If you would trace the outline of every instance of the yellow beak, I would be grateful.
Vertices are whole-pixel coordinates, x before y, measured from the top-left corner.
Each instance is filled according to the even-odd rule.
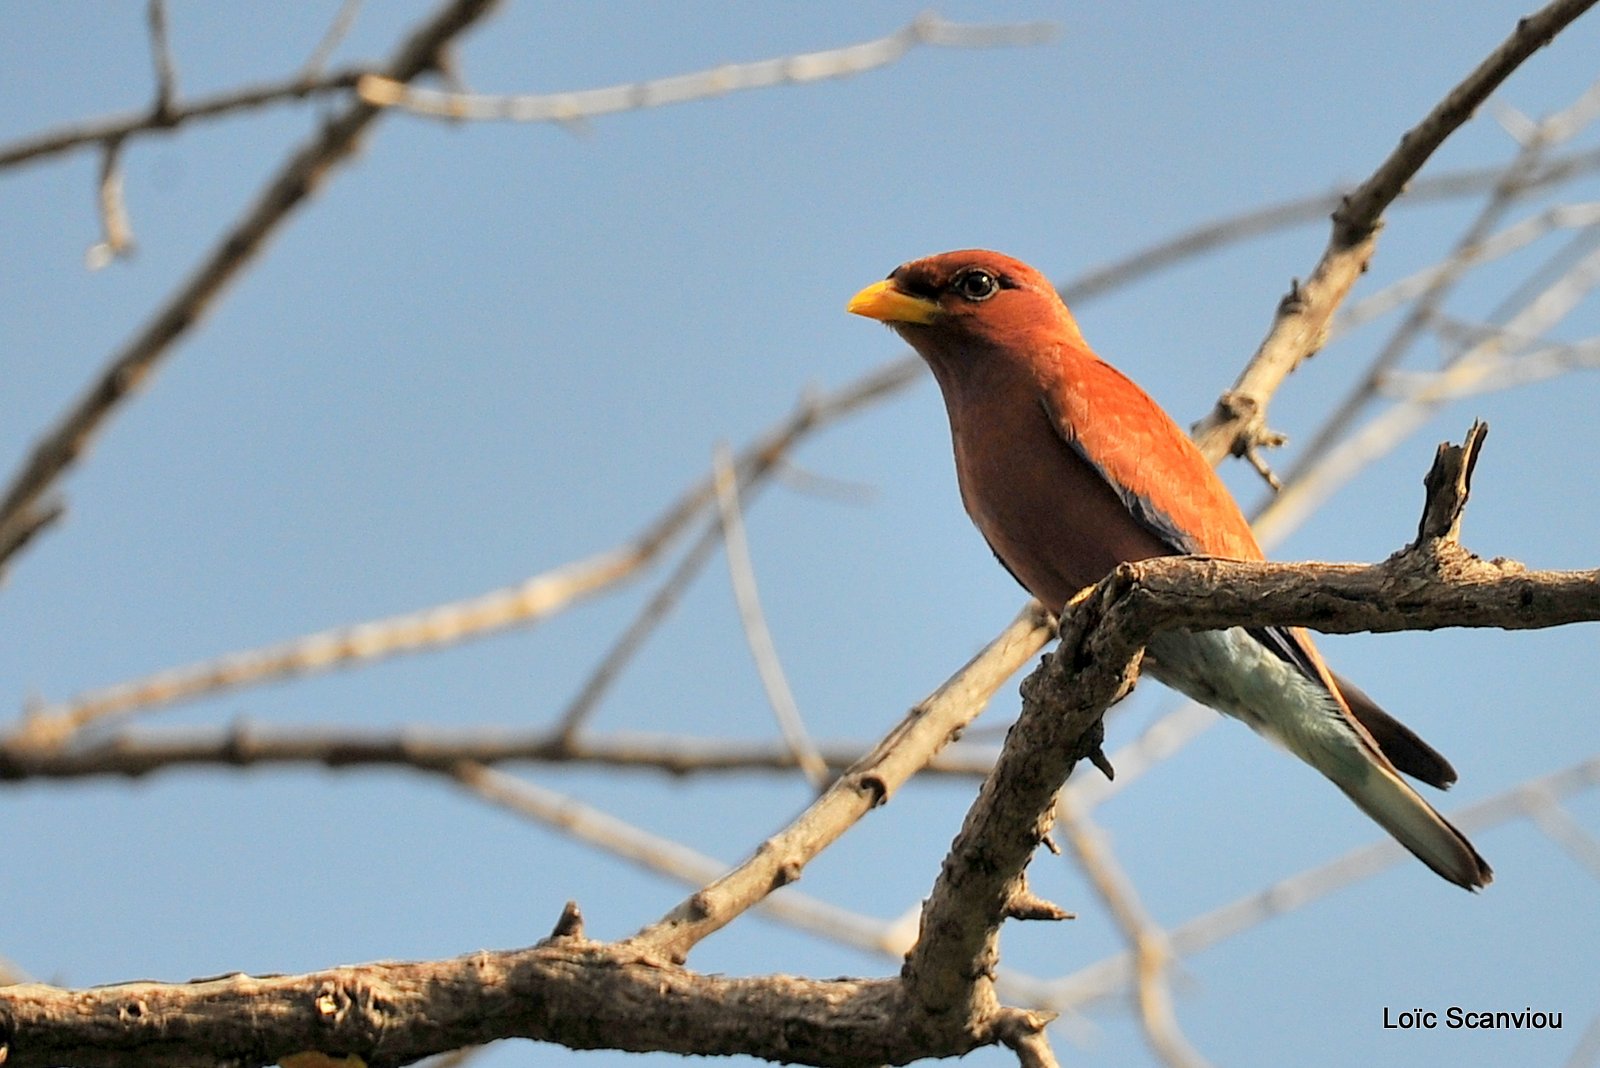
[[[892,280],[884,280],[864,288],[851,299],[847,306],[848,312],[888,323],[929,324],[943,313],[937,302],[924,298],[910,295],[898,289]]]

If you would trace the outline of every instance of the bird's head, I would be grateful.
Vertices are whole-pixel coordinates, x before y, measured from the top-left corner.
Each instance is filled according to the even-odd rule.
[[[975,362],[1038,360],[1062,343],[1083,345],[1076,323],[1049,280],[1027,264],[997,252],[973,249],[942,253],[902,264],[882,280],[858,292],[848,304],[847,311],[886,323],[916,349],[940,375],[969,371]]]

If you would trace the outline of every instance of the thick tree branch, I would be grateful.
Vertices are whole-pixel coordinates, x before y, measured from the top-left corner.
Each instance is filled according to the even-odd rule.
[[[981,1046],[1003,1043],[1029,1049],[1029,1064],[1053,1064],[1039,1035],[1053,1014],[998,1008],[980,1020],[950,1022],[929,1018],[907,1003],[898,980],[813,980],[781,975],[751,978],[698,975],[627,947],[585,941],[570,905],[553,938],[531,949],[477,953],[445,961],[373,963],[293,976],[226,976],[177,984],[141,982],[72,991],[36,983],[0,988],[0,1051],[8,1068],[39,1068],[68,1063],[86,1068],[138,1064],[154,1068],[216,1062],[254,1068],[303,1050],[360,1057],[371,1068],[408,1064],[428,1055],[505,1038],[527,1038],[575,1048],[754,1056],[777,1062],[853,1068],[959,1056]]]
[[[1594,4],[1595,0],[1555,0],[1535,14],[1519,21],[1511,35],[1401,139],[1400,145],[1335,211],[1333,232],[1325,252],[1305,282],[1295,284],[1279,306],[1271,330],[1234,385],[1195,428],[1194,435],[1203,453],[1214,463],[1225,455],[1249,456],[1262,444],[1273,444],[1277,439],[1266,430],[1265,414],[1268,401],[1289,373],[1323,346],[1333,314],[1371,259],[1382,214],[1444,140],[1471,117],[1476,108],[1526,59]]]
[[[1019,618],[1010,652],[991,650],[914,714],[787,830],[767,841],[751,860],[624,944],[603,947],[571,936],[534,949],[421,964],[376,964],[296,977],[234,977],[176,986],[148,983],[70,992],[35,984],[0,989],[0,1042],[10,1065],[146,1063],[156,1065],[223,1059],[262,1065],[298,1049],[358,1054],[377,1067],[500,1037],[532,1037],[580,1048],[656,1049],[705,1054],[742,1052],[769,1059],[827,1065],[861,1065],[956,1055],[981,1045],[1004,1041],[1041,1064],[1049,1062],[1035,1034],[1048,1018],[1000,1007],[992,984],[1000,922],[1027,893],[1022,873],[1047,827],[1057,793],[1076,760],[1097,748],[1103,711],[1133,684],[1143,643],[1158,629],[1304,624],[1332,631],[1417,629],[1453,625],[1527,627],[1600,619],[1600,572],[1539,572],[1475,557],[1452,542],[1480,434],[1476,429],[1462,449],[1445,448],[1429,477],[1428,535],[1379,566],[1279,565],[1174,557],[1125,565],[1066,607],[1060,646],[1024,684],[1024,709],[948,857],[922,915],[921,939],[908,956],[902,982],[698,977],[668,962],[798,873],[805,862],[908,777],[983,701],[1018,650],[1035,648],[1038,618]]]
[[[264,1067],[300,1050],[359,1056],[373,1068],[406,1064],[431,1054],[511,1036],[553,1042],[577,1049],[605,1048],[707,1054],[749,1054],[776,1060],[826,1065],[870,1065],[903,1060],[908,1048],[922,1055],[954,1055],[971,1048],[901,1031],[896,984],[891,981],[817,981],[786,977],[739,979],[697,975],[632,951],[566,938],[525,950],[478,953],[445,961],[372,963],[295,976],[229,976],[180,984],[145,982],[72,991],[34,983],[0,989],[0,1046],[7,1068],[144,1065],[153,1068],[209,1063]]]

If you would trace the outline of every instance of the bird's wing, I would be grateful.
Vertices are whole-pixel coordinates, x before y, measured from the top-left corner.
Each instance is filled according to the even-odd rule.
[[[1189,438],[1143,390],[1109,364],[1085,353],[1071,355],[1059,362],[1060,378],[1049,384],[1040,399],[1060,440],[1111,486],[1134,520],[1177,554],[1199,554],[1246,560],[1264,559],[1249,526],[1229,492]]]
[[[1133,520],[1176,554],[1201,554],[1256,561],[1265,558],[1236,503],[1191,441],[1143,390],[1102,360],[1068,360],[1070,370],[1060,387],[1041,396],[1042,404],[1063,443],[1113,489]],[[1359,735],[1384,754],[1400,771],[1431,785],[1446,789],[1457,777],[1450,762],[1356,687],[1332,673],[1303,628],[1257,627],[1248,632],[1279,657],[1336,695]]]

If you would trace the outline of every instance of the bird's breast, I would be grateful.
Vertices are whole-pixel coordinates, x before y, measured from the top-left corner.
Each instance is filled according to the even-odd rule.
[[[1100,580],[1120,562],[1167,554],[1172,551],[1136,521],[1100,473],[1067,445],[1037,397],[1010,390],[1008,394],[960,398],[960,404],[948,404],[958,479],[965,508],[994,551],[1019,582],[1051,610],[1057,610],[1079,590]]]

